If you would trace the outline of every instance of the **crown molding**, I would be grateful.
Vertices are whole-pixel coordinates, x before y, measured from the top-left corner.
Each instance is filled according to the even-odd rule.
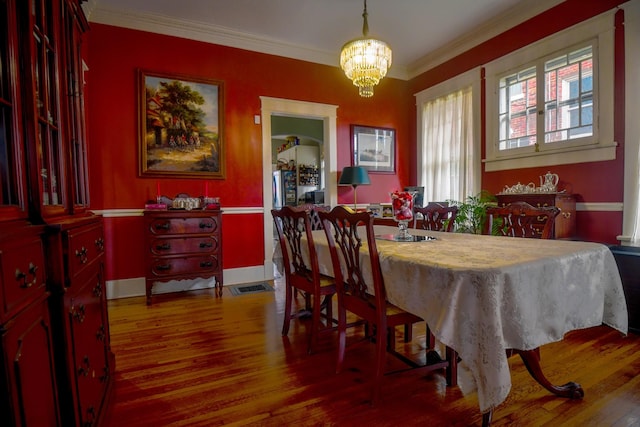
[[[565,0],[527,0],[519,3],[504,13],[495,17],[476,27],[458,38],[415,61],[407,66],[407,75],[409,79],[414,78],[423,73],[453,58],[490,39],[563,2]]]
[[[210,43],[278,56],[315,63],[336,67],[339,67],[339,52],[322,50],[312,47],[288,43],[284,41],[235,30],[221,26],[206,24],[199,22],[169,17],[164,15],[148,13],[140,13],[110,8],[101,4],[92,8],[89,18],[90,22],[121,27]],[[406,67],[392,66],[387,76],[407,80]]]
[[[111,8],[96,0],[89,0],[83,6],[88,19],[92,22],[166,35],[268,54],[330,66],[339,67],[339,57],[338,52],[322,50],[309,46],[299,45],[280,40],[200,22],[175,18],[159,14],[134,12]],[[413,78],[445,62],[539,14],[563,2],[565,0],[525,0],[504,13],[476,27],[462,36],[407,65],[394,63],[388,73],[388,77],[406,80]]]

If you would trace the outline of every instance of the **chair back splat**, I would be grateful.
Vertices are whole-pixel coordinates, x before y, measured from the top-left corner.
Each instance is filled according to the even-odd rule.
[[[458,206],[448,206],[437,203],[429,203],[426,207],[414,207],[414,228],[419,228],[432,231],[442,231],[449,232],[453,230],[453,227],[458,210]]]
[[[525,202],[514,202],[505,206],[493,207],[487,208],[487,221],[484,233],[515,237],[549,239],[553,237],[553,229],[556,216],[560,213],[560,208],[553,206],[539,207],[535,207]]]

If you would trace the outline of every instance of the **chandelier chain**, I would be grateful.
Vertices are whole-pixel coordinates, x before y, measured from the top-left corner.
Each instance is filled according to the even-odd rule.
[[[366,37],[367,37],[369,32],[368,21],[368,16],[367,9],[366,0],[364,0],[364,10],[362,15],[363,17],[363,36]]]

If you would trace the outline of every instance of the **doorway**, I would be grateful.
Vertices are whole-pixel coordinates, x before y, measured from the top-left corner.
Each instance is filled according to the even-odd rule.
[[[260,97],[261,101],[262,140],[263,148],[263,169],[264,243],[265,258],[264,263],[264,278],[273,279],[273,267],[272,256],[274,248],[273,235],[273,223],[271,211],[273,205],[272,188],[272,137],[271,120],[272,116],[286,116],[323,120],[323,132],[324,136],[323,153],[325,164],[324,170],[325,196],[325,204],[335,206],[337,202],[337,132],[336,128],[337,112],[337,106],[333,105],[283,99],[266,97]]]
[[[272,147],[272,170],[274,174],[273,184],[274,202],[274,207],[278,208],[287,203],[303,204],[319,198],[319,191],[325,188],[324,171],[324,120],[280,115],[271,115]],[[284,186],[285,181],[281,175],[292,175],[296,177],[294,186],[288,187],[286,193]],[[291,167],[291,160],[295,165],[294,172],[288,172]],[[323,199],[313,203],[324,203]],[[276,177],[276,173],[281,176]]]

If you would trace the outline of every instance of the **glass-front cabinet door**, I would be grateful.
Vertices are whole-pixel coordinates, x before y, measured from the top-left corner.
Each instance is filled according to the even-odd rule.
[[[17,25],[14,10],[14,2],[9,0],[0,0],[0,220],[23,218],[27,217],[25,163],[20,128],[21,108],[19,85],[17,57],[17,50],[14,43],[17,36]]]
[[[28,183],[31,218],[45,220],[55,216],[72,214],[85,210],[88,204],[88,189],[83,90],[83,65],[81,51],[82,34],[88,29],[88,24],[80,6],[81,0],[0,0],[3,4],[14,5],[18,12],[7,16],[16,16],[17,34],[8,40],[20,50],[19,74],[23,83],[22,96],[24,110],[22,122],[28,166]]]
[[[68,129],[66,133],[69,144],[70,163],[71,169],[69,182],[73,198],[71,207],[75,213],[87,207],[89,203],[88,178],[87,173],[86,135],[84,115],[84,63],[82,59],[82,34],[88,30],[88,24],[77,0],[64,2],[63,21],[65,37],[66,85],[65,89],[68,115]]]
[[[62,123],[58,79],[59,44],[57,38],[60,33],[54,18],[57,14],[53,9],[57,7],[59,3],[55,1],[39,0],[30,0],[23,2],[22,7],[29,7],[28,14],[28,31],[22,34],[30,34],[31,68],[33,87],[33,99],[35,103],[35,152],[37,159],[38,171],[38,194],[36,199],[42,208],[42,215],[45,216],[63,212],[66,198],[65,177],[63,173],[65,166],[62,151]]]

